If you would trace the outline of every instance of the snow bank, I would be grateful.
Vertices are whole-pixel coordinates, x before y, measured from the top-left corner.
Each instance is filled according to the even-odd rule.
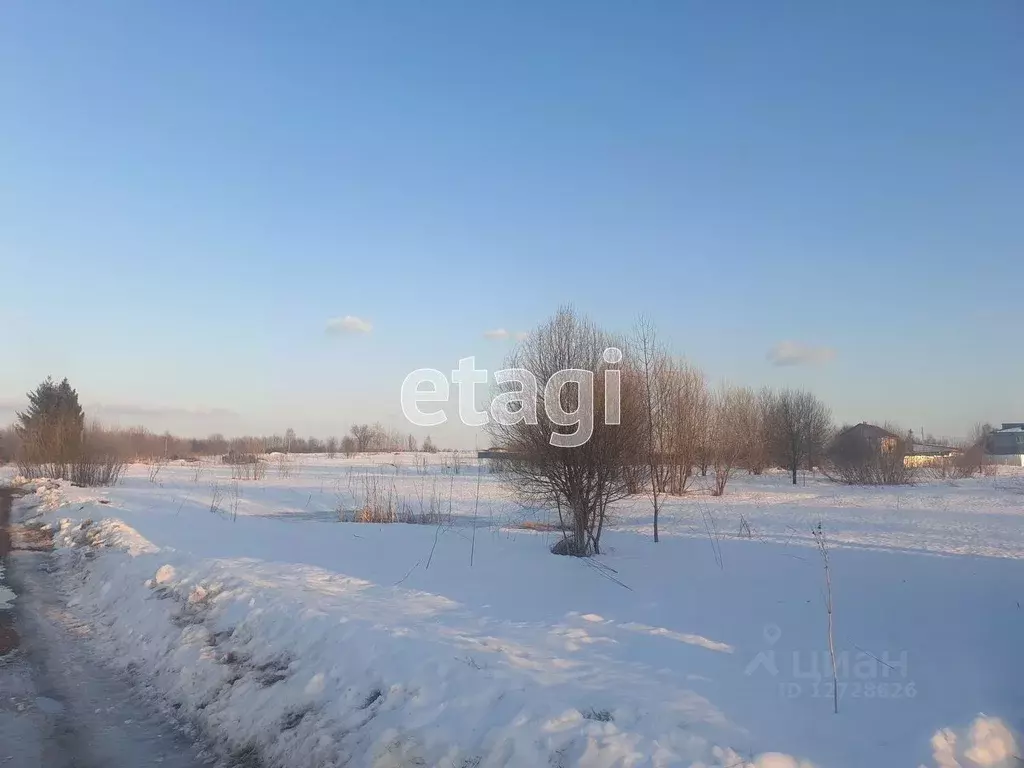
[[[932,739],[933,757],[936,768],[1011,768],[1020,765],[1021,759],[1017,740],[1012,732],[1003,721],[996,717],[978,716],[965,732],[959,733],[949,727],[936,732]]]
[[[471,649],[495,638],[462,634],[459,606],[437,595],[374,584],[316,568],[273,565],[245,560],[196,560],[157,547],[117,519],[62,523],[58,539],[65,552],[65,572],[77,581],[75,603],[99,623],[109,656],[134,674],[152,675],[157,686],[185,718],[226,739],[231,751],[256,751],[268,765],[299,767],[443,765],[574,766],[704,765],[710,767],[808,768],[810,764],[772,753],[749,760],[712,740],[728,733],[727,723],[711,704],[695,695],[664,712],[648,708],[646,696],[624,690],[611,693],[570,684],[574,674],[585,680],[589,670],[571,670],[572,662],[517,647],[496,648],[506,663],[478,662]],[[613,704],[610,709],[583,706],[587,702]]]
[[[154,483],[137,467],[112,489],[52,489],[31,499],[40,509],[59,504],[62,571],[78,614],[94,626],[93,641],[105,656],[158,690],[185,719],[200,726],[240,759],[258,755],[271,766],[689,766],[693,768],[892,768],[998,765],[1002,732],[942,727],[990,713],[1017,724],[1022,714],[1017,682],[1024,674],[1018,650],[1024,627],[1017,586],[1024,581],[1024,522],[1019,496],[990,482],[931,485],[908,489],[851,489],[821,484],[795,488],[774,477],[740,478],[721,500],[697,492],[664,504],[661,544],[650,542],[648,505],[634,499],[616,508],[602,557],[588,562],[546,554],[552,534],[517,527],[523,519],[545,522],[543,510],[513,510],[491,476],[474,475],[431,477],[397,465],[378,469],[408,500],[440,491],[455,518],[442,527],[336,523],[366,469],[341,461],[298,468],[262,482],[233,483],[219,467],[166,467]],[[830,535],[842,693],[838,717],[831,713],[821,571],[809,529],[819,518]],[[941,751],[932,736],[948,731],[956,737],[952,750]]]
[[[16,596],[14,592],[4,585],[4,579],[5,573],[3,564],[0,562],[0,610],[8,610],[13,607],[13,604]]]

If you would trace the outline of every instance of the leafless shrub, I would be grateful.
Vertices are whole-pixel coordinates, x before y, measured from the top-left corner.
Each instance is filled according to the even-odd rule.
[[[900,435],[897,431],[887,431],[890,436],[878,438],[870,437],[855,427],[843,430],[833,439],[827,451],[824,469],[826,476],[835,481],[850,485],[898,485],[913,484],[917,469],[906,462],[910,446],[909,439]]]
[[[426,454],[422,454],[414,456],[414,467],[417,474],[422,475],[426,475],[428,471],[429,462]]]
[[[58,425],[39,430],[27,430],[22,434],[24,450],[18,462],[19,472],[26,477],[42,477],[68,480],[74,485],[85,487],[110,486],[118,482],[124,470],[124,462],[118,454],[93,441],[91,432],[84,433],[73,440],[65,440]]]
[[[700,369],[684,361],[670,360],[666,366],[662,386],[669,418],[668,445],[669,466],[666,481],[666,492],[679,496],[687,491],[695,467],[701,464],[706,454],[708,420],[710,409],[710,397],[704,375]]]
[[[640,390],[634,377],[612,373],[607,380],[620,385],[619,419],[606,412],[606,394],[615,395],[606,391],[606,371],[619,369],[602,358],[608,347],[625,347],[624,343],[608,335],[569,308],[563,308],[509,354],[505,368],[527,369],[540,382],[558,382],[563,371],[586,371],[561,386],[546,386],[547,398],[540,389],[528,395],[514,382],[499,385],[495,400],[506,407],[510,416],[523,412],[523,419],[493,419],[487,424],[494,447],[508,452],[513,458],[505,463],[502,478],[523,501],[535,505],[552,505],[571,519],[571,532],[551,551],[578,556],[600,553],[600,542],[609,504],[628,495],[635,473],[644,471],[639,461],[643,450]],[[579,422],[557,425],[546,411],[558,408],[570,419],[579,418]],[[563,445],[581,430],[590,431],[590,438],[576,448]],[[528,408],[532,418],[524,418]]]
[[[276,459],[277,475],[282,478],[290,478],[292,473],[292,467],[290,459],[288,455],[283,453],[278,453]]]
[[[22,453],[22,440],[15,426],[0,429],[0,465],[13,461]]]
[[[223,500],[223,491],[217,482],[211,485],[211,493],[210,512],[214,514],[219,514],[220,510],[220,506]]]
[[[397,493],[393,482],[385,484],[384,478],[376,474],[366,474],[364,481],[364,502],[362,508],[357,511],[355,521],[366,523],[397,523],[402,505],[402,499]]]
[[[243,464],[256,464],[260,459],[260,457],[252,453],[236,453],[232,452],[221,457],[222,463],[230,465]]]
[[[68,480],[74,485],[84,487],[111,486],[118,482],[124,469],[124,464],[118,457],[111,455],[96,455],[84,448],[81,454],[70,464]]]
[[[232,520],[237,520],[237,515],[242,495],[241,487],[237,479],[233,484],[232,516]]]
[[[456,475],[460,474],[464,463],[461,453],[456,450],[446,451],[444,455],[443,472],[446,474],[451,474]]]
[[[751,434],[757,431],[757,399],[752,390],[724,385],[713,397],[710,412],[710,437],[712,464],[714,472],[713,496],[723,496],[729,477],[747,453]]]
[[[267,463],[263,457],[254,452],[232,452],[222,457],[222,462],[231,466],[231,479],[236,480],[255,481],[262,480],[265,476]]]
[[[150,483],[155,484],[161,471],[166,464],[167,463],[161,460],[157,460],[151,462],[148,466],[148,475]]]
[[[433,525],[451,524],[452,520],[452,499],[450,493],[446,501],[440,492],[436,479],[428,494],[426,488],[421,486],[418,492],[418,507],[414,505],[413,500],[398,493],[393,479],[377,472],[365,472],[349,485],[349,497],[339,500],[338,511],[339,519],[343,522],[373,523],[382,524],[399,523]]]
[[[984,454],[982,446],[972,446],[963,451],[948,456],[936,457],[926,467],[932,477],[941,480],[959,480],[974,477],[977,472],[984,467]]]

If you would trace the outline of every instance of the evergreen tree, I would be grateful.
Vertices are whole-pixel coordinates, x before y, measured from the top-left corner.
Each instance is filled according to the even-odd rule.
[[[84,427],[84,413],[80,405],[77,393],[65,378],[58,384],[49,377],[33,391],[28,393],[29,407],[23,412],[17,413],[16,431],[21,438],[28,459],[37,462],[65,463],[74,459],[81,450]]]

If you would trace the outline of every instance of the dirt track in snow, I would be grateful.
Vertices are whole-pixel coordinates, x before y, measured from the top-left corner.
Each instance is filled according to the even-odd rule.
[[[0,558],[4,564],[0,578],[0,597],[5,586],[17,595],[11,608],[0,599],[0,768],[134,768],[154,765],[163,768],[197,768],[208,764],[196,744],[174,727],[172,718],[158,712],[154,701],[133,688],[131,682],[110,672],[90,653],[88,637],[92,629],[71,616],[52,570],[52,554],[49,538],[36,528],[17,525],[12,519],[12,493],[0,488]]]

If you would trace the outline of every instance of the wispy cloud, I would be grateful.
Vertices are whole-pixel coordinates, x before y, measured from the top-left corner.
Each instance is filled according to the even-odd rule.
[[[112,404],[94,403],[85,408],[88,413],[107,414],[122,417],[173,417],[196,418],[225,418],[234,419],[239,417],[238,413],[230,409],[221,408],[162,406],[154,406],[131,404]]]
[[[775,345],[767,354],[768,361],[777,366],[789,366],[823,364],[828,362],[835,358],[835,351],[827,347],[807,345],[799,342],[791,341],[784,341]]]
[[[488,330],[483,333],[483,337],[490,340],[500,340],[513,339],[519,341],[526,339],[529,334],[523,331],[515,332],[511,332],[504,328],[496,328],[498,329]]]
[[[333,335],[360,334],[369,334],[372,330],[372,324],[368,321],[358,317],[350,315],[329,319],[326,325],[326,333]]]

